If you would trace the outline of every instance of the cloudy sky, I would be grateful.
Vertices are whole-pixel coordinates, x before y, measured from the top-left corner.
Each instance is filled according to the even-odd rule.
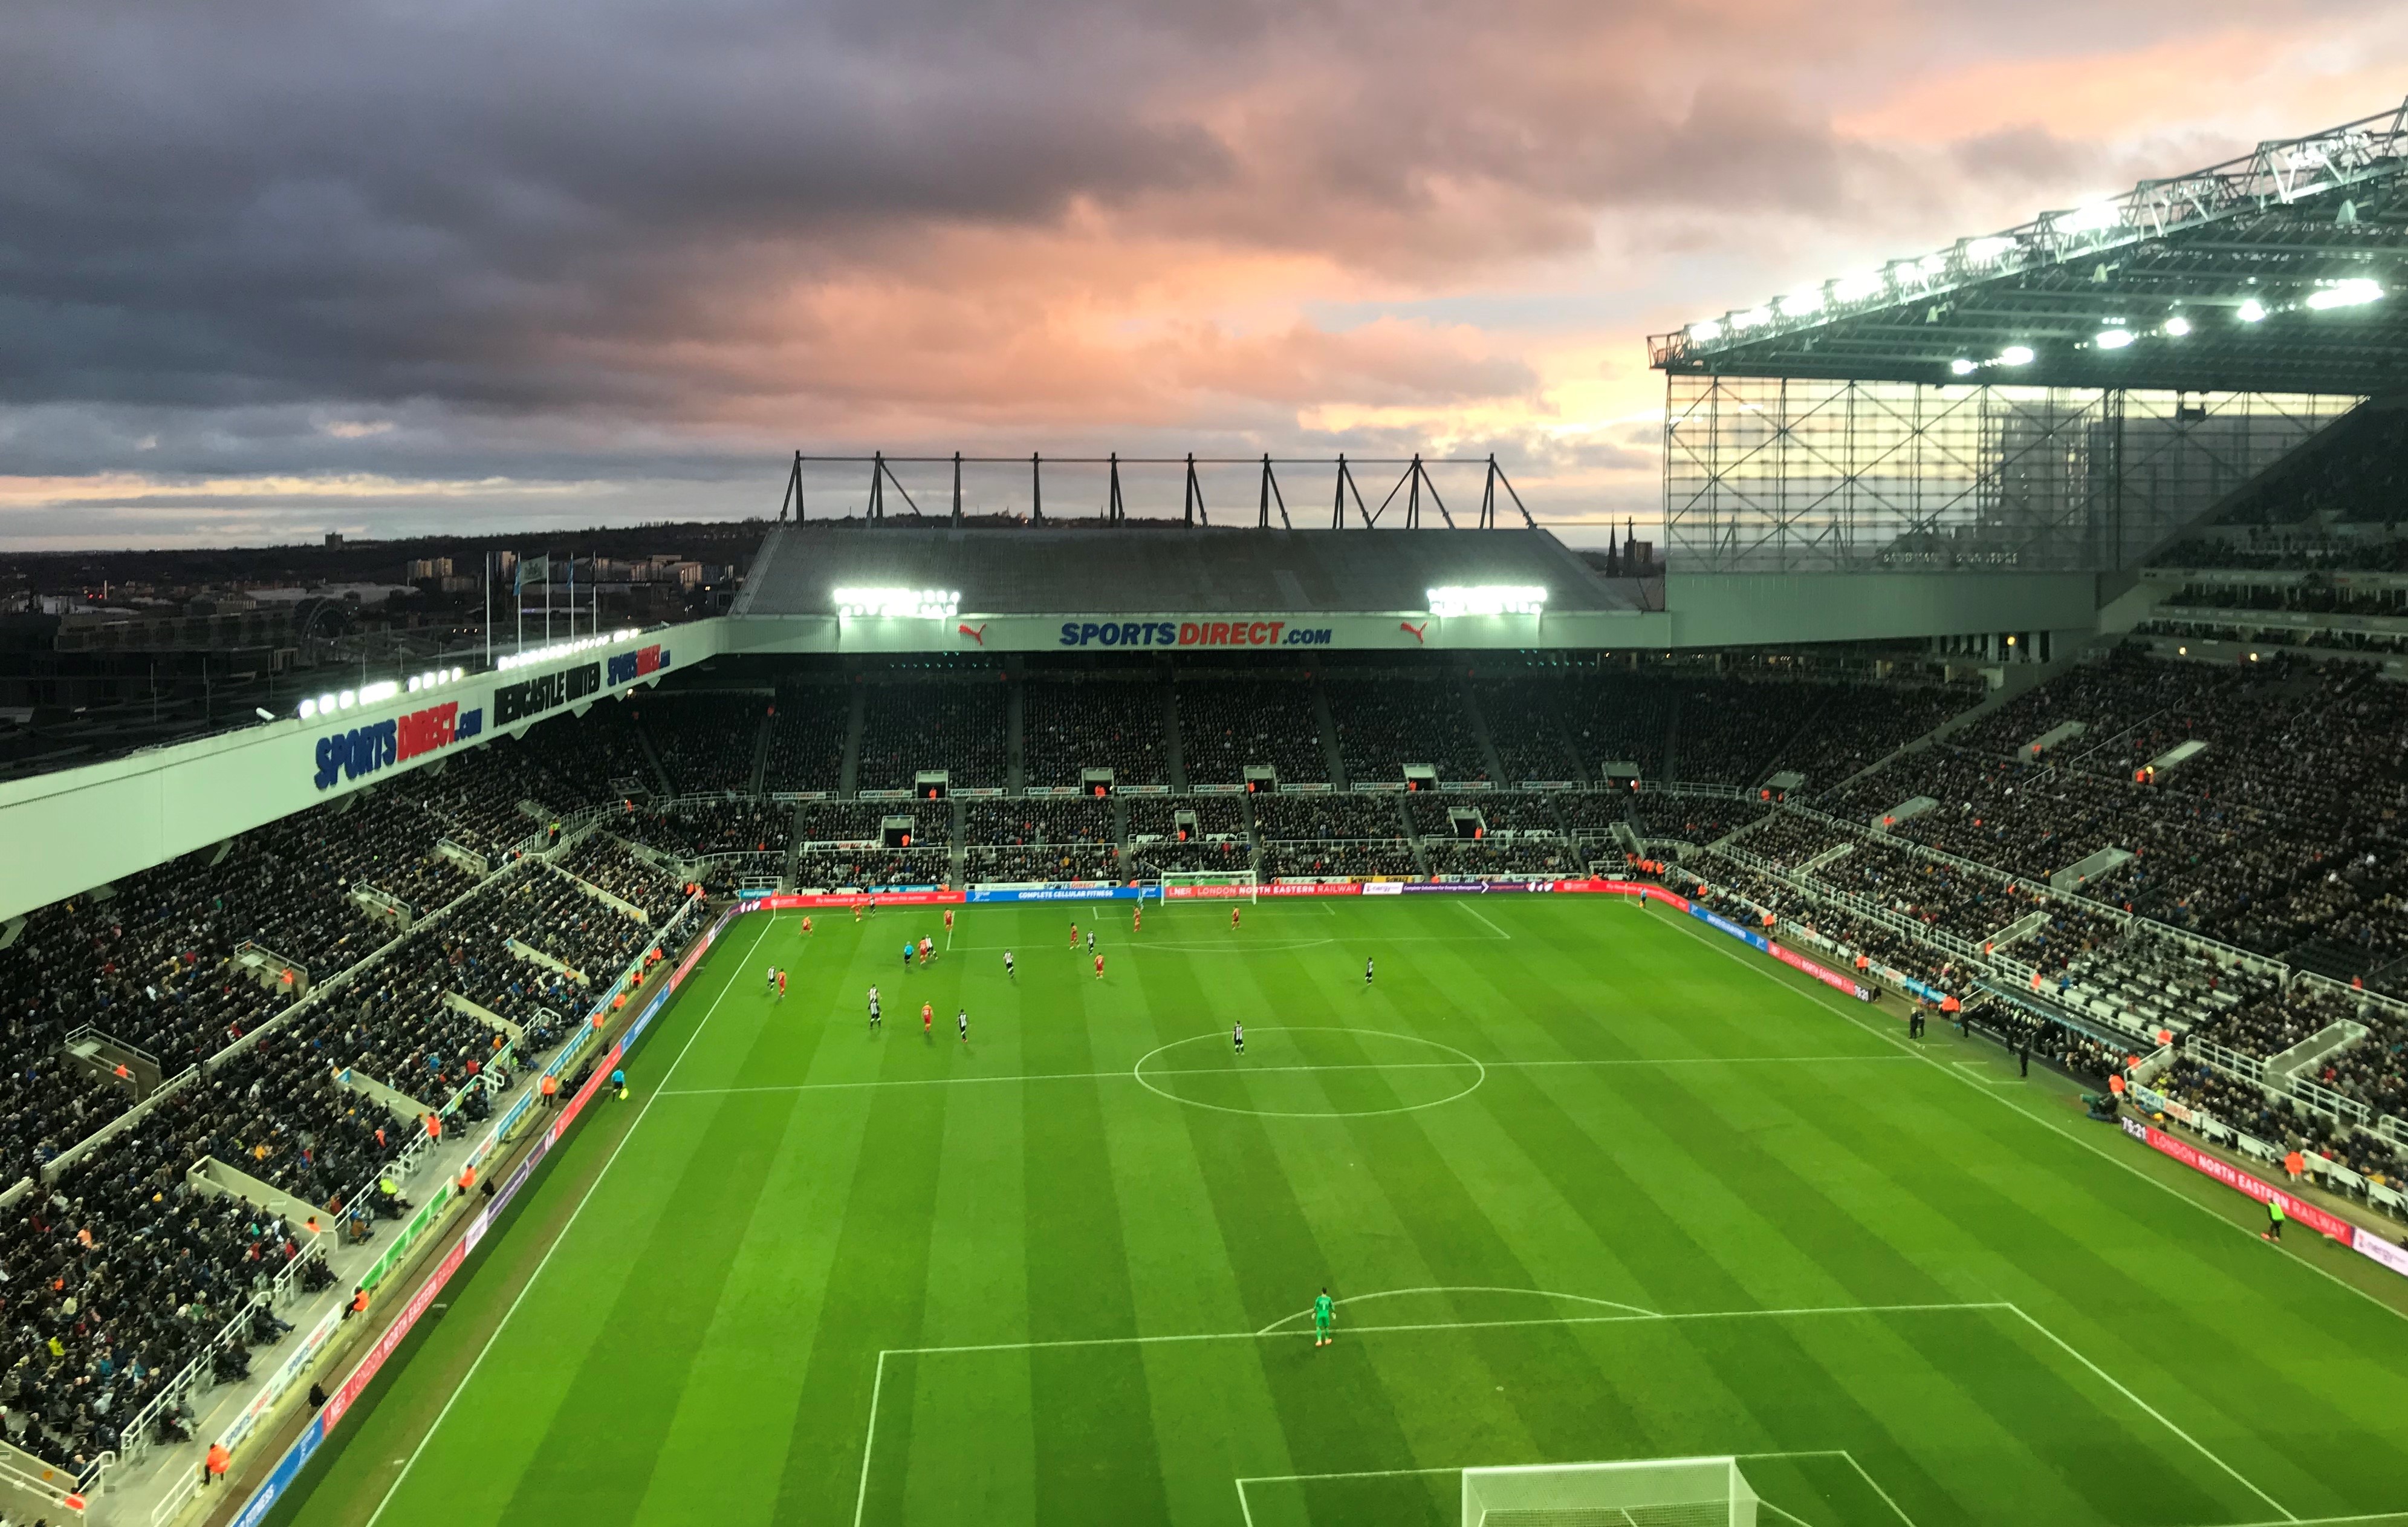
[[[2408,90],[2408,7],[2344,0],[2022,0],[1807,6],[1770,0],[1192,0],[1173,7],[994,0],[13,0],[0,50],[0,539],[21,546],[211,542],[739,514],[774,509],[788,452],[1498,454],[1536,510],[1564,521],[1654,512],[1659,382],[1645,368],[1646,333],[2398,103]],[[1047,484],[1049,511],[1091,511],[1100,487],[1068,471]],[[1025,508],[1025,471],[974,479],[981,507]],[[814,512],[859,497],[858,472],[814,480]]]

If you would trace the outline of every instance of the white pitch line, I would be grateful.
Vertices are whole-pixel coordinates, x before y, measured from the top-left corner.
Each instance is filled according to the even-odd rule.
[[[1627,1303],[1558,1291],[1493,1286],[1426,1286],[1369,1292],[1333,1301],[1334,1305],[1341,1306],[1382,1299],[1433,1293],[1473,1293],[1504,1294],[1559,1300],[1620,1310],[1636,1315],[1653,1315],[1656,1313]],[[1269,1335],[1290,1322],[1312,1315],[1310,1307],[1276,1319],[1255,1334]]]
[[[1557,1316],[1490,1320],[1462,1320],[1354,1326],[1350,1335],[1625,1323],[1685,1322],[1714,1320],[1926,1313],[1945,1313],[2014,1308],[2007,1301],[1985,1301],[1815,1306],[1598,1316]],[[1061,1339],[882,1349],[894,1355],[931,1356],[1111,1347],[1259,1341],[1281,1335],[1281,1332],[1230,1332]]]
[[[1467,901],[1457,901],[1456,905],[1487,927],[1500,939],[1510,941],[1512,936]]]
[[[2079,1350],[2015,1304],[2011,1303],[2006,1306],[2035,1331],[2101,1380],[2265,1503],[2287,1522],[2299,1520],[2293,1513],[2223,1459]]]
[[[641,1125],[661,1091],[649,1096],[634,1121],[579,1201],[572,1214],[479,1351],[468,1371],[463,1376],[386,1492],[365,1527],[375,1527],[462,1393],[466,1390],[500,1335],[517,1313],[598,1188]],[[663,1077],[664,1083],[673,1074],[702,1032],[777,919],[765,916],[762,930],[729,977]]]
[[[879,1355],[873,1387],[873,1392],[864,1447],[864,1455],[856,1498],[855,1527],[860,1527],[866,1508],[867,1491],[882,1386],[883,1371],[887,1351],[882,1350]]]
[[[1746,959],[1720,944],[1719,936],[1682,926],[1695,920],[1677,916],[1669,921],[1684,932],[1787,989],[1800,992],[1851,1024],[1894,1046],[1907,1058],[1918,1059],[2041,1126],[2048,1132],[2097,1157],[2226,1226],[2255,1237],[2257,1233],[2250,1226],[2229,1217],[2208,1201],[2195,1197],[2168,1181],[2144,1171],[2124,1156],[2065,1130],[2054,1121],[2021,1105],[2004,1092],[1965,1076],[1883,1029],[1867,1022],[1823,994],[1819,985],[1811,988],[1793,987],[1781,980],[1775,969]],[[2298,1254],[2285,1251],[2297,1264],[2398,1318],[2408,1319],[2408,1312]]]
[[[1120,1070],[1052,1073],[1018,1073],[922,1078],[889,1078],[661,1090],[655,1097],[696,1097],[906,1087],[919,1087],[1131,1078],[1131,1071]],[[1697,1057],[1657,1059],[1558,1059],[1484,1061],[1488,1069],[1598,1069],[1765,1064],[1893,1063],[1914,1058],[1888,1054],[1842,1054],[1811,1056]],[[1150,1076],[1237,1076],[1268,1073],[1371,1070],[1460,1069],[1469,1062],[1460,1060],[1415,1062],[1370,1062],[1286,1066],[1211,1068],[1156,1068]],[[1217,1033],[1197,1038],[1226,1039]]]

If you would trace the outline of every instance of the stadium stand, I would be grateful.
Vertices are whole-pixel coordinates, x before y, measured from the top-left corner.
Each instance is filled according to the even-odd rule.
[[[834,792],[839,788],[853,695],[849,685],[791,684],[777,687],[762,788],[770,793]]]
[[[1182,679],[1175,684],[1182,759],[1189,785],[1242,784],[1246,767],[1270,766],[1283,784],[1327,782],[1329,770],[1310,682],[1299,678],[1283,680]]]
[[[755,692],[671,692],[651,694],[635,703],[639,719],[676,795],[752,792],[762,730],[773,707],[772,697]]]
[[[1445,781],[1485,781],[1492,773],[1454,680],[1440,675],[1418,679],[1331,676],[1324,684],[1342,763],[1351,782],[1403,783],[1408,766],[1427,766]]]
[[[1482,679],[1473,684],[1473,693],[1503,770],[1502,784],[1577,782],[1594,777],[1594,762],[1584,769],[1567,742],[1559,717],[1561,673],[1501,679]]]
[[[1158,682],[1148,679],[1033,680],[1025,684],[1024,698],[1024,774],[1030,786],[1080,786],[1084,769],[1112,770],[1115,786],[1167,784],[1168,778],[1164,690]]]
[[[1257,795],[1252,799],[1257,832],[1263,843],[1262,872],[1272,877],[1310,878],[1360,875],[1413,875],[1419,871],[1397,797],[1390,794],[1335,796]]]
[[[1182,799],[1131,798],[1125,801],[1129,868],[1132,873],[1246,873],[1254,869],[1254,851],[1243,798],[1200,796]],[[1193,828],[1183,828],[1177,820],[1182,814],[1193,814]]]
[[[917,772],[944,771],[953,788],[1003,787],[1009,784],[1008,693],[1001,682],[932,682],[875,686],[868,696],[860,747],[859,788],[910,789]]]

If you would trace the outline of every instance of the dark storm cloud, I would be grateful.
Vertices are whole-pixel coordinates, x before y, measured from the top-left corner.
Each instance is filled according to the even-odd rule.
[[[1828,138],[1754,95],[1662,114],[1633,94],[1512,58],[1512,36],[1561,21],[1592,45],[1626,22],[1612,11],[1531,11],[1466,49],[1458,16],[1327,7],[1270,19],[1248,6],[1184,7],[1152,20],[1099,6],[311,6],[256,3],[200,7],[39,3],[12,21],[0,112],[0,399],[216,406],[424,397],[502,413],[566,406],[706,411],[725,382],[675,347],[760,339],[780,289],[881,265],[929,281],[917,243],[942,230],[1052,226],[1088,211],[1127,235],[1168,234],[1420,267],[1580,244],[1598,201],[1720,179],[1724,195],[1813,195],[1828,179]]]
[[[1934,186],[1952,173],[2024,190],[2123,163],[2056,130],[2044,98],[2011,82],[2019,115],[1907,140],[1957,103],[1910,101],[1870,134],[1831,123],[1908,78],[2024,53],[2095,9],[2047,0],[2018,9],[1648,0],[1206,0],[1153,8],[1085,0],[628,3],[17,0],[0,26],[0,481],[124,472],[158,480],[348,475],[425,481],[735,483],[797,444],[1216,449],[1413,442],[1454,411],[1499,439],[1555,423],[1549,379],[1598,374],[1593,356],[1548,358],[1544,327],[1445,317],[1446,300],[1540,279],[1613,286],[1635,338],[1699,287],[1698,313],[1807,276],[1872,223],[1943,215]],[[2243,14],[2236,0],[2119,7],[2114,48]],[[1338,328],[1298,318],[1313,301],[1358,303],[1369,318]],[[1627,443],[1581,466],[1630,467]]]

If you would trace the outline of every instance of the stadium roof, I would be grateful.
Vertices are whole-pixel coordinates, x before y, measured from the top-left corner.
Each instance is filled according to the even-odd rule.
[[[2408,382],[2408,106],[2302,137],[2264,143],[2249,155],[2042,215],[1998,234],[1967,238],[1928,255],[1899,259],[1650,339],[1653,364],[1670,373],[2103,388],[2380,394]]]
[[[1553,612],[1632,611],[1640,607],[1628,588],[1600,578],[1551,533],[1530,529],[1313,530],[1187,528],[888,528],[840,524],[787,526],[775,533],[756,559],[734,613],[754,617],[835,614],[837,588],[932,589],[957,592],[962,612],[1006,615],[1169,612],[1321,615],[1421,611],[1428,606],[1428,590],[1448,585],[1540,585]]]

